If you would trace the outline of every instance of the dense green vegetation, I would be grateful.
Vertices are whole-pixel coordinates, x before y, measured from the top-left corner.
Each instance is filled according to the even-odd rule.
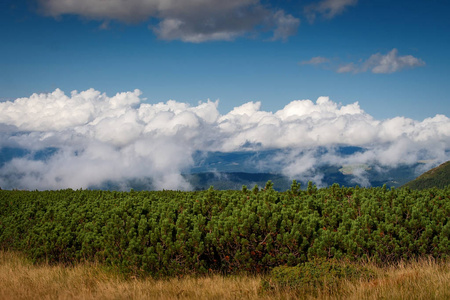
[[[211,189],[199,192],[162,191],[152,192],[125,192],[78,190],[42,191],[0,191],[0,248],[21,251],[36,261],[75,263],[79,261],[97,261],[135,274],[168,275],[215,272],[227,273],[262,272],[281,265],[293,266],[320,258],[329,258],[357,260],[369,258],[382,263],[428,255],[444,258],[450,256],[450,188],[418,191],[406,189],[369,188],[352,188],[340,187],[336,184],[328,188],[318,189],[310,183],[306,190],[301,190],[299,184],[293,182],[291,190],[282,193],[274,191],[272,182],[268,182],[264,189],[243,187],[242,191],[218,191]]]
[[[432,188],[432,187],[443,188],[450,185],[450,161],[447,161],[439,166],[428,171],[423,174],[414,180],[404,185],[404,187],[408,187],[411,189],[416,189],[418,190]]]

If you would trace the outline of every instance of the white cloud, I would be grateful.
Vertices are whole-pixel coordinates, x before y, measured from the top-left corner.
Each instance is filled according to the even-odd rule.
[[[149,27],[160,39],[169,40],[178,40],[197,43],[206,41],[223,40],[228,41],[255,31],[260,27],[271,27],[274,33],[273,40],[280,39],[284,40],[289,36],[295,33],[299,20],[291,15],[287,15],[282,11],[276,11],[272,10],[258,0],[230,0],[226,1],[214,0],[107,0],[38,0],[42,14],[56,17],[69,14],[79,15],[85,18],[103,21],[101,28],[108,28],[111,20],[129,23],[144,22],[152,19],[157,21],[157,25]]]
[[[358,73],[370,71],[376,74],[382,74],[398,72],[404,69],[409,69],[417,67],[425,66],[425,62],[422,60],[411,55],[399,56],[397,48],[391,49],[391,51],[384,55],[378,53],[371,55],[368,59],[357,62],[353,62],[342,64],[336,67],[328,58],[318,56],[314,57],[309,60],[300,62],[299,65],[325,65],[326,68],[332,69],[339,73]]]
[[[189,29],[185,22],[177,19],[165,19],[160,22],[158,26],[153,28],[153,30],[158,37],[164,40],[180,40],[186,42],[199,43],[207,41],[215,41],[219,40],[226,41],[233,41],[236,37],[244,35],[247,32],[244,30],[232,31],[225,28],[222,30],[216,30],[209,32],[199,32],[194,29]]]
[[[356,67],[354,63],[350,63],[343,65],[338,68],[337,68],[336,72],[339,73],[345,73],[352,72],[356,73],[358,69],[357,66]]]
[[[92,89],[87,90],[80,93],[73,91],[70,97],[66,96],[61,90],[57,89],[53,92],[48,94],[34,94],[28,98],[20,98],[13,101],[9,101],[0,103],[0,123],[15,126],[20,130],[43,131],[61,130],[92,122],[96,123],[101,119],[107,117],[116,117],[121,114],[124,107],[130,107],[140,102],[140,91],[136,90],[132,92],[120,93],[110,99],[106,95]],[[107,114],[98,114],[99,111],[107,112]]]
[[[300,19],[296,18],[289,14],[286,15],[283,10],[278,10],[273,16],[276,26],[274,30],[273,36],[271,40],[281,40],[286,41],[289,36],[295,35],[300,24]]]
[[[49,189],[70,187],[77,188],[99,185],[106,181],[123,182],[131,178],[151,178],[156,188],[189,189],[189,184],[180,176],[194,165],[193,154],[197,152],[219,151],[224,152],[273,149],[280,149],[277,153],[257,163],[265,170],[272,170],[300,178],[308,176],[320,181],[321,175],[315,172],[320,165],[367,164],[389,168],[402,163],[411,164],[421,159],[432,159],[436,162],[447,161],[450,148],[450,118],[440,115],[420,121],[400,117],[384,120],[377,120],[363,111],[357,102],[346,105],[335,103],[327,97],[320,97],[314,102],[310,100],[295,100],[276,112],[262,111],[260,102],[248,102],[223,115],[218,112],[218,102],[207,101],[194,106],[172,100],[154,104],[143,103],[139,91],[120,93],[111,97],[92,89],[82,92],[73,92],[68,96],[58,89],[51,93],[34,95],[0,104],[0,148],[9,147],[27,149],[30,154],[6,162],[0,169],[0,187],[7,188]],[[365,151],[352,154],[344,157],[335,150],[340,145],[364,147]],[[57,149],[55,153],[44,159],[36,159],[32,153],[50,147]],[[355,173],[355,180],[364,185],[364,170]]]
[[[315,21],[317,14],[319,14],[325,18],[330,19],[344,12],[348,6],[355,6],[358,2],[358,0],[324,0],[317,3],[312,4],[305,7],[305,13],[308,19],[311,23]]]
[[[373,73],[379,74],[392,73],[399,71],[403,69],[418,67],[426,65],[424,61],[411,55],[398,56],[398,50],[394,48],[390,52],[385,55],[378,53],[371,55],[369,59],[360,63],[351,63],[340,66],[337,70],[338,73],[343,73],[352,72],[354,73],[365,72],[369,70]]]
[[[316,56],[318,57],[313,57],[309,60],[300,62],[299,64],[302,65],[307,65],[311,64],[312,65],[316,65],[326,63],[330,60],[324,57]]]

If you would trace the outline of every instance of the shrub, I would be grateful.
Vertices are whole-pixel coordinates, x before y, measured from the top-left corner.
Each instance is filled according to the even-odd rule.
[[[316,294],[319,289],[324,290],[330,293],[337,290],[340,284],[343,280],[369,280],[376,276],[374,272],[367,268],[360,265],[336,261],[338,260],[316,259],[297,266],[281,266],[273,268],[267,278],[262,281],[261,288],[264,292],[277,289],[286,289],[295,290],[300,293],[307,294]]]

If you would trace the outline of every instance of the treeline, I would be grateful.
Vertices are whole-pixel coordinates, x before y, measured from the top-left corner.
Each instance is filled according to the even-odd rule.
[[[126,192],[79,190],[41,191],[0,191],[0,248],[21,251],[34,260],[72,264],[82,261],[96,261],[134,274],[169,275],[212,272],[235,273],[244,271],[262,272],[280,265],[295,265],[318,258],[330,258],[358,260],[368,258],[383,263],[429,255],[439,258],[450,256],[450,188],[415,191],[407,189],[367,188],[349,188],[336,185],[319,190],[310,183],[306,190],[302,190],[295,181],[290,191],[276,192],[269,181],[264,189],[242,187],[242,191],[219,191],[211,189],[199,192],[161,191],[151,192]]]

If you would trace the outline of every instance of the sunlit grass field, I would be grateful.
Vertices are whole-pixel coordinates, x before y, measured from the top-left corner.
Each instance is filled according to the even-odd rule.
[[[46,264],[34,265],[23,256],[17,253],[0,251],[0,299],[379,299],[450,299],[450,262],[437,262],[432,259],[424,259],[414,262],[397,264],[382,268],[369,264],[365,265],[377,274],[376,279],[358,282],[342,280],[337,291],[331,292],[325,288],[314,292],[314,294],[306,294],[294,289],[290,290],[281,288],[263,292],[261,288],[261,281],[265,278],[259,275],[255,276],[246,275],[232,276],[211,275],[200,277],[179,277],[166,279],[138,278],[126,278],[99,265],[89,264],[80,264],[75,266],[51,265]]]

